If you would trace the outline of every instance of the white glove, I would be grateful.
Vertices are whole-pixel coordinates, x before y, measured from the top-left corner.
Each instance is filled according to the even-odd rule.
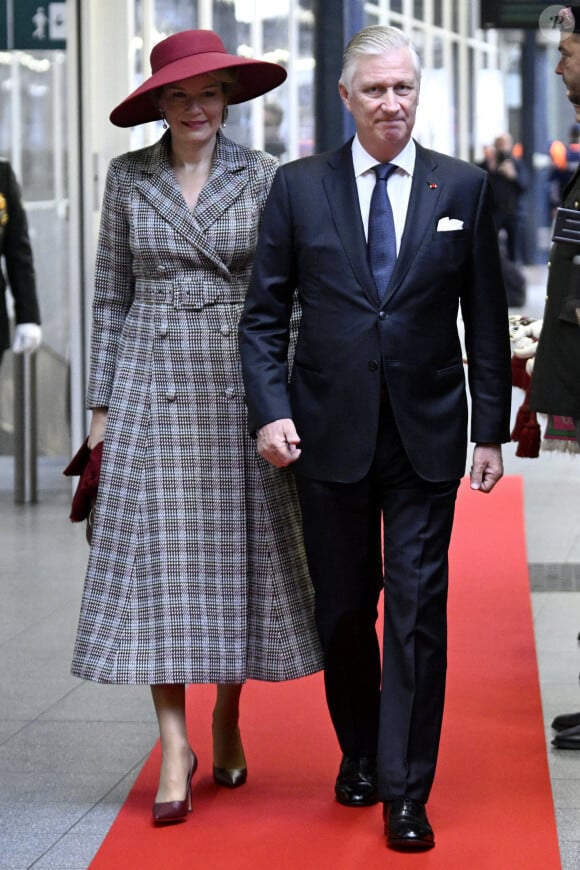
[[[531,337],[525,336],[518,339],[517,341],[512,343],[512,350],[515,357],[522,359],[528,359],[534,357],[536,352],[538,342]]]
[[[38,324],[32,323],[23,323],[16,326],[12,347],[12,351],[17,354],[28,354],[33,352],[37,349],[41,342],[42,336],[41,328]]]

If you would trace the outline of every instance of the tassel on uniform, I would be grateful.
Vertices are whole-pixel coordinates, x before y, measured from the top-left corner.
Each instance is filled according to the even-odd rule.
[[[512,441],[516,442],[520,440],[522,431],[528,420],[530,412],[529,407],[526,396],[517,412],[512,431],[510,437]]]
[[[517,413],[513,428],[510,437],[512,441],[519,441],[523,428],[527,424],[530,412],[529,403],[529,392],[531,381],[530,377],[526,370],[526,359],[516,357],[512,357],[511,363],[512,369],[512,385],[520,388],[524,390],[524,399]]]
[[[516,457],[527,458],[537,458],[540,452],[541,438],[541,430],[537,418],[536,413],[528,408],[528,412],[527,419],[521,429],[518,440],[518,446],[516,452]]]
[[[511,360],[512,386],[525,390],[529,387],[530,381],[530,377],[526,370],[527,359],[513,356]]]

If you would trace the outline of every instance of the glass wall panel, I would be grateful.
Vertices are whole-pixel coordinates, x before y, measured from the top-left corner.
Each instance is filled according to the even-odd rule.
[[[423,0],[414,0],[413,5],[413,16],[418,20],[424,20],[424,4]]]
[[[289,61],[289,0],[278,0],[268,3],[255,3],[238,0],[234,3],[215,2],[213,28],[222,38],[229,52],[250,57],[256,57],[280,63],[287,68]],[[281,158],[287,149],[288,82],[258,101],[260,112],[254,101],[230,107],[227,132],[234,140],[251,147],[265,147],[265,140],[268,135],[269,144]]]
[[[433,5],[433,22],[435,26],[441,27],[443,24],[443,14],[442,10],[443,4],[443,0],[434,0]]]
[[[159,33],[165,36],[180,30],[191,29],[195,29],[198,25],[199,17],[197,0],[190,0],[186,3],[181,0],[156,0],[155,5],[155,11],[156,27]]]
[[[218,32],[229,52],[243,56],[260,58],[280,63],[288,69],[289,79],[273,92],[251,102],[230,107],[226,132],[228,136],[242,144],[268,150],[283,161],[313,152],[314,146],[314,72],[313,41],[314,25],[313,0],[216,0],[184,4],[181,0],[135,0],[135,22],[136,44],[134,74],[136,87],[149,73],[149,59],[143,56],[143,37],[147,22],[143,20],[148,8],[153,8],[152,44],[176,31],[203,26]],[[132,147],[136,148],[157,138],[162,133],[160,123],[158,129],[135,129],[132,134]]]
[[[451,18],[451,27],[454,32],[459,32],[459,8],[460,2],[463,3],[468,2],[468,0],[448,0],[451,4],[452,15]]]
[[[290,152],[289,156],[305,156],[313,153],[315,148],[315,120],[314,77],[315,66],[314,51],[314,31],[315,23],[313,7],[313,0],[301,0],[298,9],[298,54],[294,68],[294,73],[298,76],[299,88],[298,92],[299,130],[298,152],[293,154]]]

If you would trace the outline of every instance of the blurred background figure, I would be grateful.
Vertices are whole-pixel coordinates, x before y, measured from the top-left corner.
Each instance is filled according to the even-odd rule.
[[[264,108],[264,124],[265,136],[264,145],[265,151],[280,159],[281,159],[286,150],[286,144],[281,132],[281,125],[283,120],[284,114],[283,110],[279,102],[268,102]]]
[[[0,363],[5,350],[10,347],[10,314],[13,312],[16,325],[12,345],[13,353],[32,353],[41,343],[40,313],[36,292],[36,282],[32,251],[29,238],[27,218],[23,207],[19,185],[10,164],[6,159],[0,158],[0,255],[2,259],[2,267],[0,271]],[[7,286],[11,297],[7,300]]]
[[[513,155],[513,141],[510,133],[503,133],[496,138],[492,147],[485,148],[484,160],[477,165],[488,171],[494,198],[494,217],[499,236],[504,238],[507,256],[511,261],[519,264],[523,261],[524,237],[525,197],[528,184],[527,172],[524,162]]]
[[[514,148],[512,137],[509,133],[504,133],[495,138],[493,145],[484,148],[484,159],[478,165],[489,173],[494,202],[494,218],[498,234],[502,268],[509,307],[522,307],[526,301],[526,278],[520,266],[524,259],[525,237],[525,199],[528,183],[527,172],[524,162]]]
[[[556,139],[551,142],[549,150],[551,161],[551,167],[548,180],[549,190],[549,201],[551,218],[555,218],[555,211],[562,202],[564,190],[571,179],[580,163],[580,128],[577,124],[573,124],[570,129],[568,146],[561,141]]]

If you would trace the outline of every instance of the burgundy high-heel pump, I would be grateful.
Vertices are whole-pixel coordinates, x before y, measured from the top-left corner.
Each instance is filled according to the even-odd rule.
[[[245,784],[247,780],[247,768],[230,769],[213,766],[213,779],[216,784],[230,788],[236,788]]]
[[[156,824],[164,824],[179,821],[187,817],[188,813],[192,811],[192,793],[191,784],[192,778],[197,768],[198,763],[196,755],[192,752],[192,761],[186,783],[186,794],[184,799],[179,801],[154,802],[153,807],[153,819]]]
[[[218,730],[214,721],[212,726],[212,730],[214,737],[214,754],[213,777],[215,783],[221,786],[233,789],[241,786],[245,784],[247,780],[247,770],[246,766],[235,768],[229,768],[220,766],[215,764],[215,737]],[[241,755],[245,763],[245,758],[240,736],[239,728],[236,726],[235,732],[241,748]]]

